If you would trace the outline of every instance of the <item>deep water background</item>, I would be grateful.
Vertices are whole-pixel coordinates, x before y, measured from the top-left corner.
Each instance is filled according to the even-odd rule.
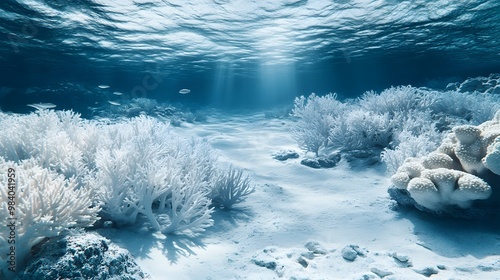
[[[358,96],[368,90],[381,90],[392,85],[404,85],[444,87],[450,81],[456,81],[500,71],[500,1],[490,0],[451,1],[345,0],[283,0],[279,1],[217,0],[175,0],[171,1],[149,0],[28,0],[22,1],[2,0],[0,6],[0,107],[4,111],[20,112],[33,110],[25,104],[43,102],[55,103],[60,109],[82,110],[105,101],[145,97],[163,101],[233,108],[257,108],[292,102],[294,97],[311,93],[324,94],[335,91],[341,98]],[[189,94],[178,94],[181,88],[191,89]],[[100,89],[97,85],[109,85],[110,89]],[[122,96],[114,95],[114,91],[122,92]]]

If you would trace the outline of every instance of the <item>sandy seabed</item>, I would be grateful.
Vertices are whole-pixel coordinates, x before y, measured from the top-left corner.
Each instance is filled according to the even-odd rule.
[[[138,230],[102,229],[102,234],[130,251],[144,271],[154,279],[390,279],[500,279],[500,223],[433,218],[412,209],[400,209],[389,197],[387,191],[390,181],[382,166],[351,168],[344,160],[333,169],[313,169],[300,164],[300,159],[291,159],[282,162],[272,158],[271,153],[286,149],[300,151],[289,130],[289,120],[266,119],[263,114],[241,115],[227,115],[217,114],[200,124],[184,124],[175,130],[186,137],[199,136],[208,140],[220,153],[219,160],[245,170],[250,175],[256,191],[233,211],[216,211],[213,216],[214,225],[199,237],[166,236]],[[352,262],[344,257],[355,258]]]

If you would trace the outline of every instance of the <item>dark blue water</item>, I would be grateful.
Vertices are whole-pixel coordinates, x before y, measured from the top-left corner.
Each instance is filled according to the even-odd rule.
[[[283,0],[279,1],[219,0],[119,0],[26,0],[22,1],[2,0],[0,7],[0,107],[5,111],[25,110],[25,104],[32,102],[57,102],[58,108],[84,108],[109,97],[114,91],[123,92],[122,98],[144,97],[167,101],[232,107],[243,106],[262,106],[292,101],[294,96],[303,94],[336,92],[342,97],[358,96],[368,89],[380,90],[393,85],[422,85],[500,72],[500,0],[453,1],[449,0],[423,1],[373,0]],[[183,87],[191,90],[189,94],[178,94]],[[110,89],[100,89],[97,85],[109,85]]]

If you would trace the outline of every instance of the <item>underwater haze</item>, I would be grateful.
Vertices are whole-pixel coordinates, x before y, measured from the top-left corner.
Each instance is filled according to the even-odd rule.
[[[362,0],[283,0],[279,1],[217,0],[125,0],[121,1],[99,0],[5,0],[0,3],[0,86],[0,105],[3,110],[25,111],[27,102],[59,102],[58,108],[67,109],[87,106],[85,96],[99,91],[98,85],[108,85],[110,92],[118,92],[130,97],[144,97],[165,101],[229,107],[262,107],[293,100],[295,96],[316,93],[320,95],[335,92],[341,97],[356,97],[368,90],[381,90],[393,85],[407,85],[422,86],[442,83],[446,86],[447,81],[488,74],[500,71],[500,2],[494,0],[440,1]],[[180,89],[190,89],[189,94],[179,94]]]

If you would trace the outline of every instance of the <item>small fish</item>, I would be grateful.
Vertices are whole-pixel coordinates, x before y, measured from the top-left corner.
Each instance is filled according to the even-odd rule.
[[[117,102],[112,101],[108,101],[111,105],[120,106],[121,104]]]
[[[110,87],[109,85],[99,85],[98,87],[102,89],[106,89]]]
[[[190,89],[182,89],[178,92],[181,94],[186,94],[190,93]]]
[[[123,95],[123,93],[119,92],[115,92],[117,91],[113,92],[113,94],[119,96]]]
[[[32,107],[38,110],[41,110],[55,108],[56,106],[55,104],[51,103],[35,103],[31,104],[27,104],[27,106]]]

